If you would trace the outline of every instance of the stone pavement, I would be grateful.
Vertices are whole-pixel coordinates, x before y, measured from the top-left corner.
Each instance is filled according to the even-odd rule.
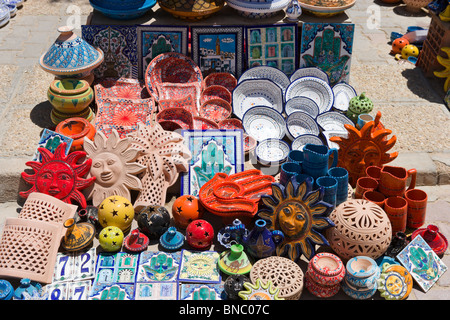
[[[417,186],[428,191],[430,198],[426,222],[437,224],[444,234],[450,235],[450,129],[450,112],[443,103],[443,79],[425,78],[421,70],[410,63],[396,60],[390,54],[390,32],[406,33],[408,26],[420,26],[428,29],[430,18],[426,11],[413,15],[406,13],[402,4],[387,5],[375,0],[358,0],[355,5],[342,16],[333,18],[333,22],[352,22],[356,25],[351,68],[350,84],[356,89],[358,94],[364,92],[375,104],[373,113],[381,111],[383,124],[397,136],[397,143],[391,151],[398,151],[401,155],[391,164],[408,168],[416,168],[418,172]],[[25,162],[30,160],[35,151],[36,144],[43,129],[52,127],[49,117],[51,107],[46,97],[46,91],[53,77],[39,68],[38,60],[58,36],[57,27],[68,24],[77,26],[75,32],[81,36],[79,25],[88,22],[109,21],[94,11],[87,0],[26,0],[23,7],[7,25],[0,29],[0,137],[0,228],[6,216],[16,216],[19,208],[18,190],[24,187],[19,175],[26,167]],[[450,272],[447,272],[426,295],[416,286],[409,299],[450,299]],[[226,23],[230,17],[219,13],[203,23]],[[165,13],[155,9],[145,17],[158,23]],[[449,255],[445,254],[444,263],[450,267]],[[311,17],[304,15],[299,21],[310,21]],[[233,16],[231,21],[245,21]],[[175,24],[185,22],[174,20]]]

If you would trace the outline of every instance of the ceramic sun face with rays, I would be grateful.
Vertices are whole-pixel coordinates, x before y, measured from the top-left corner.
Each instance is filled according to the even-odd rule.
[[[271,230],[281,230],[285,237],[282,243],[277,248],[275,253],[279,256],[287,255],[291,260],[296,261],[303,255],[309,260],[315,255],[315,245],[328,245],[328,240],[319,232],[334,226],[334,224],[328,217],[332,210],[332,205],[322,201],[323,195],[323,189],[318,189],[312,192],[312,180],[309,178],[299,185],[293,178],[285,186],[277,183],[272,183],[272,195],[263,195],[261,199],[266,208],[262,209],[257,213],[259,217],[269,222],[267,227]]]
[[[31,189],[19,193],[22,197],[27,198],[31,192],[38,192],[50,195],[62,201],[70,204],[73,201],[78,202],[82,208],[86,208],[86,201],[85,196],[79,191],[88,187],[95,181],[95,177],[87,178],[83,178],[89,171],[91,166],[92,160],[88,159],[80,164],[77,162],[87,154],[83,151],[73,151],[66,156],[65,151],[66,147],[66,143],[61,143],[53,153],[45,148],[37,148],[42,156],[42,162],[32,161],[27,162],[26,165],[31,167],[35,171],[33,175],[22,171],[22,176],[25,181],[33,185]]]
[[[112,130],[111,135],[107,138],[105,134],[98,130],[92,141],[86,137],[84,141],[84,148],[87,154],[88,158],[92,159],[92,165],[90,171],[90,175],[96,178],[95,183],[87,189],[88,193],[87,198],[92,200],[94,206],[99,206],[103,200],[111,196],[116,195],[121,196],[131,201],[130,190],[139,190],[143,187],[140,180],[136,175],[144,171],[146,166],[135,162],[140,150],[131,147],[131,138],[121,138],[117,130]]]
[[[337,166],[345,168],[349,174],[349,182],[352,187],[356,187],[356,182],[360,177],[365,176],[365,171],[368,166],[377,166],[382,167],[383,165],[392,161],[398,156],[398,152],[387,153],[394,145],[396,141],[396,136],[393,136],[389,139],[386,137],[392,133],[390,129],[378,128],[378,123],[375,121],[368,122],[359,130],[353,126],[346,124],[344,125],[348,133],[347,138],[341,137],[331,137],[330,141],[337,143],[339,145],[338,160]],[[378,121],[381,115],[380,112],[377,116]]]

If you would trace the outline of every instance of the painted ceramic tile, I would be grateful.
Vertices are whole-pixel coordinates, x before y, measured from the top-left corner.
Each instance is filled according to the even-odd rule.
[[[426,292],[434,285],[445,271],[447,271],[447,267],[419,234],[399,253],[396,257],[412,276],[422,289]]]
[[[65,142],[66,144],[66,155],[69,153],[73,140],[72,138],[68,137],[56,132],[52,131],[48,129],[44,129],[37,146],[36,151],[33,157],[32,161],[42,161],[42,158],[38,148],[42,147],[47,149],[53,153],[59,144]]]
[[[135,300],[178,300],[178,282],[152,282],[150,283],[137,283],[135,290]]]
[[[89,300],[134,300],[134,292],[135,284],[121,284],[117,283],[117,284],[108,285],[102,284],[97,284],[92,287],[89,297]]]
[[[197,27],[191,27],[191,36],[192,46],[191,48],[193,61],[199,66],[202,71],[204,77],[213,72],[227,72],[232,73],[237,78],[241,75],[243,66],[243,44],[244,36],[243,27],[235,27],[231,26],[225,27],[212,27],[201,26]]]
[[[177,52],[186,55],[188,54],[188,26],[161,26],[141,25],[137,27],[137,32],[138,64],[139,79],[143,79],[149,62],[159,54],[169,52]]]
[[[90,280],[82,280],[84,281],[71,282],[69,283],[68,288],[67,296],[67,300],[88,300],[90,291],[92,286],[92,284]]]
[[[95,248],[92,248],[86,252],[78,253],[70,253],[68,254],[60,252],[57,256],[57,260],[55,264],[55,269],[53,278],[53,282],[70,281],[81,280],[86,279],[90,279],[94,278],[95,272],[95,260],[96,256],[95,252]]]
[[[181,252],[177,252],[173,253],[158,251],[145,251],[140,254],[139,264],[136,282],[163,282],[176,281],[178,273],[180,262],[181,256]]]
[[[124,77],[138,79],[138,63],[136,26],[104,25],[82,25],[82,38],[94,47],[98,47],[103,50],[104,56],[104,60],[102,64],[93,71],[97,78],[110,77]]]
[[[223,284],[192,284],[182,283],[180,289],[180,300],[226,300],[226,295]]]
[[[246,27],[247,64],[249,68],[262,65],[274,67],[282,71],[289,76],[296,70],[297,66],[298,52],[297,48],[298,36],[298,29],[297,24],[283,24],[279,25]]]
[[[181,134],[184,138],[184,143],[189,149],[192,155],[189,165],[189,170],[182,174],[181,185],[181,195],[188,194],[198,196],[198,193],[203,184],[210,180],[216,173],[223,172],[229,175],[243,171],[245,159],[243,150],[244,146],[243,135],[243,130],[182,130]]]
[[[48,295],[47,300],[67,300],[68,296],[68,294],[69,282],[60,282],[56,283],[52,283],[45,286],[45,291]]]
[[[302,27],[300,51],[300,68],[307,67],[317,67],[326,72],[329,78],[331,86],[341,81],[348,83],[350,74],[351,59],[353,46],[354,24],[324,23],[308,23],[304,22]]]
[[[182,251],[181,264],[178,277],[179,281],[191,282],[210,283],[220,283],[221,278],[217,264],[219,257],[219,253],[215,251],[189,251],[183,249]]]

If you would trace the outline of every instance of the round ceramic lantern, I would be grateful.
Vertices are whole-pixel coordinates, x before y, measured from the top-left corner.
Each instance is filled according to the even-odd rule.
[[[192,247],[196,249],[203,250],[208,249],[211,245],[214,238],[214,232],[213,228],[211,224],[205,220],[199,219],[193,221],[187,226],[186,231],[186,242]]]
[[[141,231],[145,234],[150,238],[155,239],[159,239],[168,229],[170,225],[170,215],[168,210],[164,206],[158,205],[150,205],[141,210],[137,218],[138,225]]]
[[[376,259],[385,253],[391,241],[392,235],[392,228],[390,220],[384,210],[379,206],[374,203],[364,199],[351,199],[342,203],[330,214],[329,218],[334,222],[335,226],[326,230],[325,235],[331,247],[338,256],[345,261],[357,256],[367,256],[373,259]]]
[[[134,217],[134,209],[130,201],[126,198],[119,196],[115,195],[109,197],[102,201],[99,207],[98,214],[98,218],[100,223],[102,227],[113,226],[120,228],[123,232],[127,232],[130,228]]]
[[[202,208],[200,204],[198,199],[194,196],[190,195],[184,195],[177,198],[174,202],[172,206],[172,215],[174,219],[175,224],[180,228],[185,229],[188,225],[188,224],[194,220],[202,218]]]
[[[224,283],[224,289],[227,295],[227,298],[231,300],[238,300],[239,298],[239,292],[245,290],[244,285],[244,283],[249,282],[250,282],[250,280],[246,275],[240,274],[235,274],[228,276]]]
[[[354,97],[349,101],[349,105],[348,109],[346,113],[347,117],[351,120],[356,124],[358,119],[358,115],[370,113],[373,109],[373,102],[366,96],[364,92],[359,95]]]
[[[123,243],[124,237],[124,235],[121,229],[117,227],[113,226],[109,226],[104,228],[100,231],[98,238],[100,246],[106,251],[108,252],[112,252],[119,251],[121,248]]]

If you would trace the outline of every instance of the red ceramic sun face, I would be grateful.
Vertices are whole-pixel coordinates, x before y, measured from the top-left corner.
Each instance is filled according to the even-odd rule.
[[[81,164],[77,164],[79,159],[86,156],[85,151],[75,151],[66,156],[65,153],[66,143],[61,143],[56,149],[54,154],[44,148],[39,148],[39,151],[42,155],[42,162],[30,161],[26,163],[29,166],[36,172],[33,174],[28,174],[22,171],[22,176],[25,181],[33,185],[33,187],[27,191],[23,191],[19,193],[22,197],[27,198],[30,193],[34,192],[38,192],[53,196],[58,199],[67,203],[71,203],[73,199],[80,204],[84,209],[86,206],[86,201],[84,196],[79,190],[83,189],[91,185],[94,181],[95,177],[84,179],[83,177],[90,169],[92,160],[88,159]]]
[[[192,247],[196,249],[201,249],[199,250],[207,249],[211,246],[214,236],[214,231],[212,225],[205,220],[199,219],[191,222],[186,229],[186,240],[188,244]]]

